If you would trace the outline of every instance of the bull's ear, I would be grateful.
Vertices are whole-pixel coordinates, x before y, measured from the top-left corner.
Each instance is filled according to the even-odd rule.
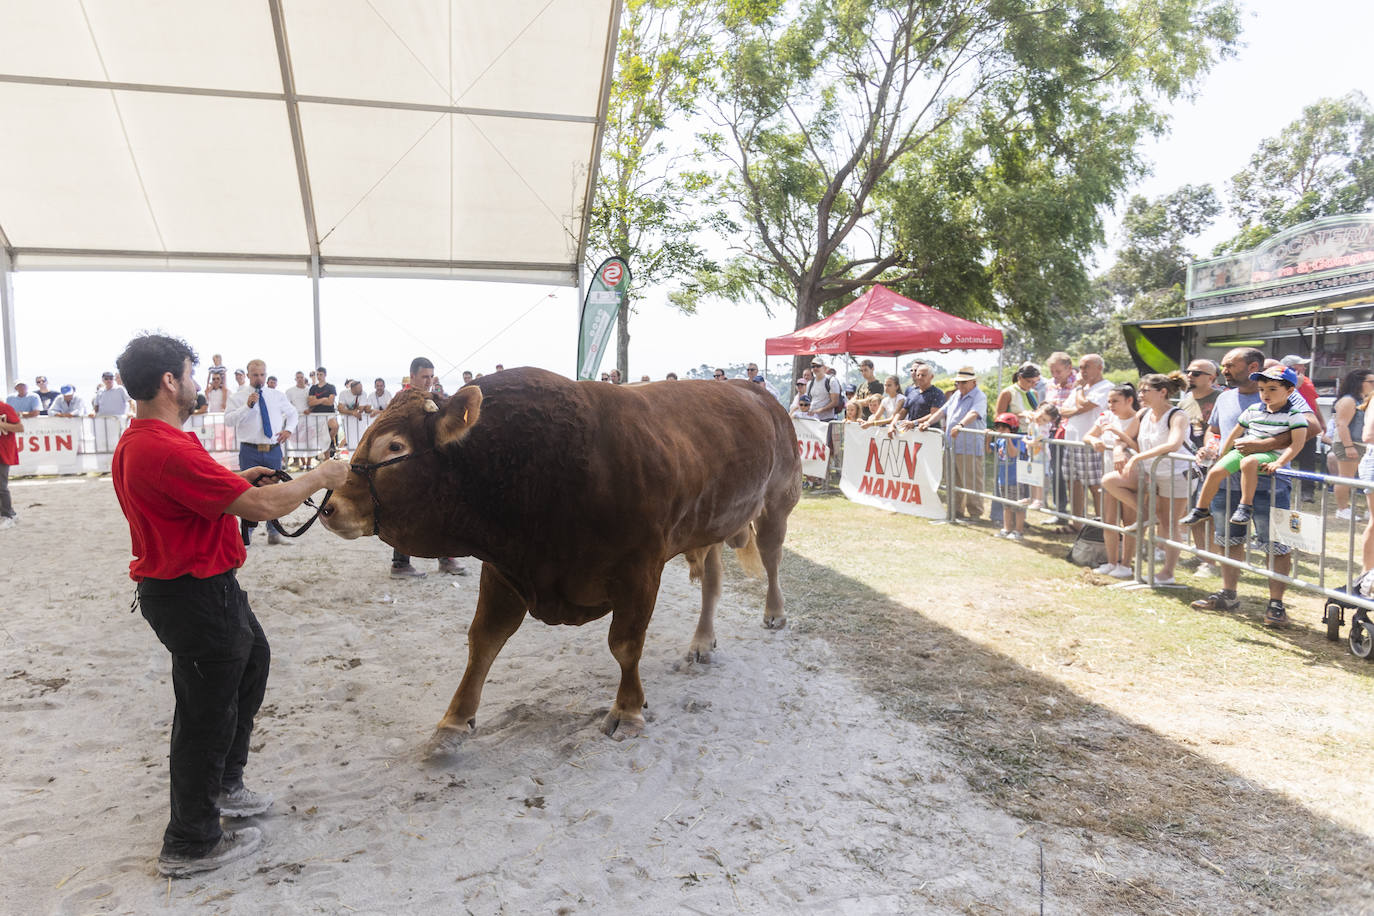
[[[447,400],[440,411],[435,430],[435,446],[441,449],[446,449],[457,445],[478,420],[482,398],[481,390],[475,386],[465,386]]]

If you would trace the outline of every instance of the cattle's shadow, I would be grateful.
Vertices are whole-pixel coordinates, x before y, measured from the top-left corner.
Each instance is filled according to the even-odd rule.
[[[1362,909],[1374,886],[1363,865],[1374,853],[1374,841],[1248,779],[1244,776],[1041,675],[935,621],[867,585],[788,550],[784,555],[783,580],[792,628],[830,641],[853,675],[891,710],[930,729],[960,762],[963,778],[1009,813],[1048,826],[1077,832],[1094,842],[1134,845],[1178,860],[1181,868],[1209,869],[1234,888],[1236,899],[1223,909],[1273,908],[1293,912]],[[1082,903],[1084,912],[1207,910],[1213,908],[1164,886],[1106,880],[1057,891]],[[729,584],[745,590],[756,587],[730,564]]]

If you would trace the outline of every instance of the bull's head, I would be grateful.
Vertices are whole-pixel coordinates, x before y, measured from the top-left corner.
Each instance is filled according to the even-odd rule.
[[[444,495],[454,482],[444,480],[447,453],[454,451],[479,418],[482,393],[476,386],[466,386],[442,404],[414,390],[402,391],[364,434],[351,459],[349,480],[334,493],[320,515],[323,526],[347,539],[376,534],[395,548],[416,556],[447,556],[453,549],[452,515]]]

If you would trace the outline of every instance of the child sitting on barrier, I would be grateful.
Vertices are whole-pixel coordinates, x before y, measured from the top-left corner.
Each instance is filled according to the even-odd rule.
[[[1306,416],[1290,403],[1289,398],[1299,381],[1291,368],[1275,366],[1250,375],[1250,380],[1259,382],[1260,402],[1247,407],[1241,414],[1236,425],[1220,448],[1222,455],[1208,473],[1194,507],[1180,521],[1187,526],[1197,525],[1210,517],[1207,508],[1227,477],[1239,469],[1241,476],[1241,499],[1230,519],[1232,524],[1248,524],[1253,517],[1253,503],[1260,473],[1270,474],[1287,465],[1301,450],[1307,438]],[[1281,454],[1273,451],[1244,455],[1234,448],[1237,441],[1265,439],[1280,435],[1291,430],[1291,441]]]

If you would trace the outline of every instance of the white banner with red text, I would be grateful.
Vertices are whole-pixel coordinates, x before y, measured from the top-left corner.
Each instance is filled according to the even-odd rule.
[[[846,497],[857,503],[928,518],[944,518],[946,513],[936,493],[942,477],[944,443],[942,433],[910,431],[889,437],[887,429],[875,427],[864,430],[858,423],[846,423],[840,489]]]
[[[799,453],[802,464],[802,472],[804,476],[816,478],[825,478],[831,455],[828,443],[828,424],[822,421],[799,417],[793,417],[793,422],[797,437]]]
[[[24,431],[16,434],[19,464],[10,472],[16,477],[43,475],[64,475],[109,470],[112,447],[123,431],[124,417],[68,418],[40,416],[22,419]]]

